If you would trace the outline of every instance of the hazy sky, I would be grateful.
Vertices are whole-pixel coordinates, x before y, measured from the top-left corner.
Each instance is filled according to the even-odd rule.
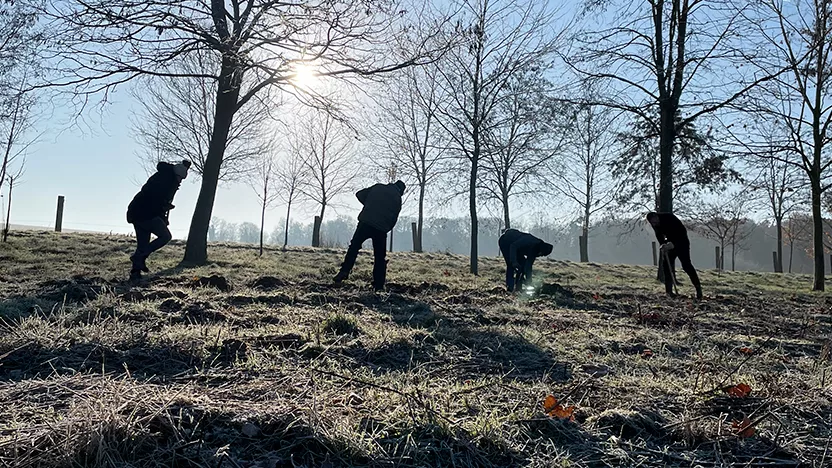
[[[141,147],[131,138],[130,117],[139,107],[123,87],[100,119],[95,111],[84,129],[74,128],[61,131],[65,124],[60,116],[54,116],[47,124],[47,135],[30,149],[22,182],[13,192],[12,223],[53,227],[58,194],[66,196],[63,226],[70,229],[123,232],[132,232],[132,226],[125,221],[127,205],[148,176],[138,155]],[[239,183],[221,185],[216,198],[214,216],[233,222],[259,222],[258,200],[249,186]],[[186,236],[198,193],[200,180],[193,172],[182,185],[174,200],[176,207],[170,214],[170,228],[176,238]],[[269,231],[283,216],[283,209],[279,207],[267,213],[266,225]],[[330,214],[351,214],[352,210],[336,207]],[[312,214],[310,210],[297,211],[299,221]]]
[[[139,110],[139,104],[133,101],[128,84],[118,88],[103,112],[96,111],[84,113],[85,125],[67,129],[67,115],[61,115],[61,111],[40,123],[46,135],[29,149],[24,177],[13,193],[12,223],[49,227],[54,226],[56,204],[58,195],[66,196],[63,225],[68,229],[122,232],[132,232],[132,226],[125,221],[126,207],[148,176],[139,158],[140,146],[131,138],[130,116]],[[221,184],[217,194],[213,215],[231,222],[258,221],[260,216],[257,199],[249,185],[239,184]],[[170,214],[170,228],[175,237],[186,237],[199,189],[199,178],[192,174],[181,187],[174,200],[176,207]],[[343,214],[353,216],[359,207],[350,194],[340,200],[344,206],[328,209],[327,217]],[[311,206],[293,212],[293,220],[309,223],[317,210]],[[278,207],[266,213],[267,232],[283,217],[284,207]],[[445,208],[442,213],[428,213],[428,215],[465,215],[464,202],[457,208]],[[516,207],[513,217],[519,220],[524,214],[531,215],[538,208]],[[414,200],[409,196],[402,215],[416,214]],[[364,174],[366,183],[376,182],[371,174]],[[7,196],[4,188],[2,201],[5,207]]]
[[[44,124],[48,133],[29,150],[22,182],[15,187],[13,194],[12,224],[53,227],[58,194],[65,196],[63,227],[70,229],[125,233],[133,232],[125,217],[127,206],[148,176],[139,156],[141,147],[131,138],[130,117],[140,106],[123,87],[102,115],[96,111],[88,117],[85,128],[72,128],[61,131],[66,126],[65,117],[55,116]],[[230,222],[259,222],[260,212],[257,198],[251,187],[242,183],[220,185],[212,215]],[[186,237],[201,181],[193,171],[177,193],[174,202],[177,208],[170,212],[170,229],[176,238]],[[326,217],[330,219],[340,214],[354,216],[360,207],[350,192],[336,200],[336,206],[328,207]],[[293,207],[292,220],[309,223],[319,209],[311,205]],[[269,233],[285,215],[285,208],[279,204],[266,213],[266,229]],[[377,182],[386,182],[384,174],[362,171],[362,180],[356,184],[367,185]],[[465,215],[461,198],[460,207],[444,207],[441,213],[428,211],[428,215]],[[402,215],[415,215],[416,209],[414,196],[407,196]],[[533,214],[537,207],[514,207],[514,219]],[[358,156],[367,164],[372,152],[362,149]],[[7,201],[5,188],[2,200]],[[482,208],[481,215],[489,215]]]

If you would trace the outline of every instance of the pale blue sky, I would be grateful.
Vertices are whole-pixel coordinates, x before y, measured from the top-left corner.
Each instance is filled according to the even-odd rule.
[[[123,233],[132,232],[132,226],[125,221],[126,206],[148,176],[138,156],[140,148],[130,135],[130,116],[139,108],[129,92],[127,84],[119,87],[102,113],[86,111],[86,126],[67,128],[67,116],[58,114],[38,124],[47,134],[28,151],[25,174],[22,182],[14,188],[11,220],[13,224],[53,227],[58,194],[66,197],[63,228]],[[249,186],[240,183],[220,185],[212,215],[236,223],[247,221],[258,222],[260,214],[257,199]],[[170,213],[170,228],[176,238],[186,237],[199,190],[199,179],[192,174],[183,184],[174,201],[177,208]],[[340,200],[345,206],[328,208],[327,217],[343,214],[354,216],[358,207],[349,193]],[[293,211],[293,220],[309,222],[317,209],[309,205]],[[284,208],[279,206],[267,213],[266,228],[270,232],[283,216]],[[435,215],[464,214],[464,209],[451,208]],[[403,209],[403,215],[415,214],[415,208],[410,200]],[[533,210],[528,208],[524,213],[519,210],[513,216],[517,218]],[[4,186],[2,201],[5,205],[7,194]],[[365,182],[374,183],[372,175]]]
[[[65,125],[64,118],[56,116],[46,123],[48,133],[29,150],[23,182],[13,191],[12,224],[53,227],[58,194],[66,196],[63,227],[71,229],[126,233],[132,232],[132,226],[125,221],[126,206],[148,177],[138,155],[140,148],[130,135],[130,117],[138,107],[123,87],[99,118],[97,110],[90,115],[84,128],[74,127],[60,132]],[[238,183],[221,185],[216,198],[214,216],[233,222],[259,222],[258,200],[249,186]],[[170,228],[175,237],[182,238],[186,236],[198,194],[200,180],[192,173],[182,185],[173,202],[178,207],[170,212]],[[283,215],[285,209],[278,207],[266,213],[267,232],[277,224]],[[310,207],[300,207],[292,218],[301,221],[313,215]],[[336,208],[327,214],[352,214],[350,209]]]

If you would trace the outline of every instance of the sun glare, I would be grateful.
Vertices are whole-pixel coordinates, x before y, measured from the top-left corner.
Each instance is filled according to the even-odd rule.
[[[308,88],[318,81],[317,73],[311,65],[303,63],[296,63],[293,67],[294,72],[290,80],[295,86]]]

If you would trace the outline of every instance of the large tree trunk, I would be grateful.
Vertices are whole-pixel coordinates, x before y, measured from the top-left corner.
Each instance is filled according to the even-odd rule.
[[[775,218],[777,234],[777,252],[776,273],[783,273],[783,240],[782,238],[783,220],[782,216],[780,216]]]
[[[505,229],[511,229],[510,217],[509,200],[509,194],[504,194],[502,198],[504,221],[505,225]]]
[[[788,272],[792,273],[793,260],[794,244],[794,240],[790,240],[790,254]]]
[[[735,264],[736,248],[736,244],[734,243],[732,243],[732,254],[731,258],[732,268],[732,272],[735,271]]]
[[[673,164],[672,160],[675,136],[675,131],[674,110],[666,104],[662,104],[660,108],[660,172],[659,195],[659,211],[669,213],[673,213],[673,183],[672,178]]]
[[[264,227],[266,207],[265,197],[266,195],[266,190],[264,190],[264,201],[262,205],[261,214],[260,234],[259,245],[259,254],[262,258],[264,250]]]
[[[415,247],[415,252],[419,253],[423,252],[422,235],[423,231],[424,209],[425,185],[420,183],[419,204],[418,209],[417,232],[417,241]]]
[[[476,199],[476,186],[478,167],[478,143],[475,138],[475,153],[471,162],[471,175],[469,189],[469,207],[471,219],[471,226],[470,267],[470,272],[475,275],[478,275],[478,225]]]
[[[825,272],[824,258],[823,225],[821,201],[821,190],[819,180],[813,177],[811,184],[813,227],[814,272],[814,279],[813,290],[818,291],[823,291],[825,287],[825,280],[824,276]]]
[[[6,243],[10,228],[10,215],[12,204],[12,192],[14,185],[14,179],[9,176],[8,204],[6,213],[5,226],[3,227],[2,238],[2,242]]]
[[[587,176],[586,185],[586,194],[587,196],[584,205],[584,209],[582,227],[582,240],[580,247],[580,262],[589,262],[588,253],[588,234],[591,212],[591,197],[592,199],[591,191],[592,183]],[[589,171],[587,171],[587,175],[589,175]]]
[[[321,247],[323,241],[321,235],[322,228],[324,217],[326,205],[326,200],[321,205],[321,210],[319,216],[319,222],[313,226],[313,247]]]
[[[284,230],[284,242],[283,247],[284,251],[287,247],[288,243],[288,234],[290,223],[291,201],[287,203],[287,211]]]
[[[207,234],[210,223],[222,163],[229,133],[236,107],[239,94],[239,83],[241,72],[237,71],[238,75],[233,75],[237,69],[232,58],[223,56],[220,80],[217,92],[216,106],[213,131],[203,170],[200,191],[194,211],[190,227],[185,251],[184,262],[194,264],[204,264],[207,260]]]
[[[589,262],[588,253],[588,230],[586,224],[582,229],[582,234],[579,247],[580,253],[580,261],[586,263],[584,262]]]

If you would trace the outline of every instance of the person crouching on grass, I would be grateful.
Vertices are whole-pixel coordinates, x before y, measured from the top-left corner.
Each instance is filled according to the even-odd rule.
[[[374,254],[373,278],[372,286],[375,291],[383,291],[386,280],[386,236],[396,225],[402,205],[402,197],[406,187],[403,181],[399,180],[391,184],[377,184],[359,191],[355,195],[363,207],[358,217],[358,224],[338,274],[333,279],[333,283],[338,285],[348,278],[357,258],[361,245],[368,239],[372,239]]]
[[[656,238],[660,245],[661,263],[664,275],[666,294],[671,297],[677,296],[672,287],[676,281],[675,274],[675,261],[678,257],[684,271],[688,274],[695,289],[697,300],[701,300],[703,296],[701,284],[697,272],[692,264],[690,254],[691,246],[685,226],[673,213],[663,213],[651,212],[646,215],[646,219],[654,230]]]
[[[553,245],[546,242],[530,234],[513,229],[506,229],[497,241],[506,264],[506,287],[509,292],[521,291],[524,283],[531,284],[532,274],[532,267],[536,258],[548,256],[553,251]]]
[[[182,182],[186,177],[192,162],[184,160],[176,164],[165,162],[159,162],[156,167],[157,171],[150,177],[128,206],[127,215],[127,221],[135,226],[137,245],[135,253],[130,257],[132,264],[130,275],[131,280],[141,279],[141,272],[149,272],[146,262],[149,255],[166,245],[173,238],[168,228],[169,221],[168,217],[169,211],[176,207],[171,203]],[[150,241],[151,234],[156,236],[155,240]]]

